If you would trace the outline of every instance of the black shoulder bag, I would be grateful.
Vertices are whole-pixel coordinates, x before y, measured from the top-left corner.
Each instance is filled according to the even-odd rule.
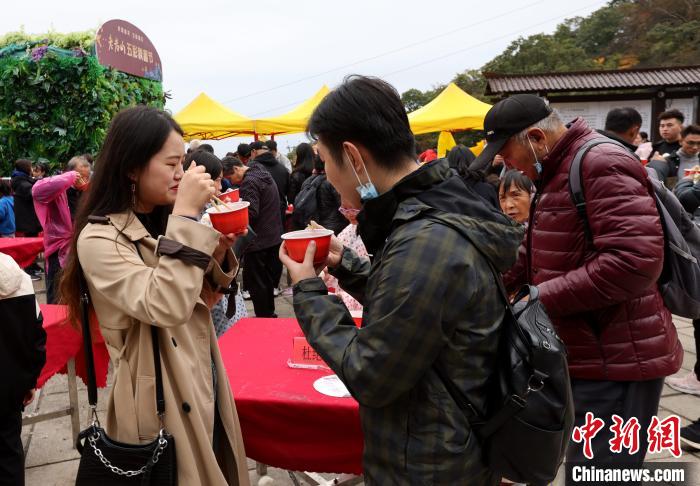
[[[99,421],[96,410],[97,402],[97,391],[93,352],[89,321],[89,294],[86,282],[81,270],[80,287],[82,307],[82,326],[88,381],[88,397],[92,418],[91,425],[79,433],[76,446],[81,455],[75,486],[155,485],[172,486],[177,485],[177,473],[174,437],[166,432],[163,420],[165,405],[157,328],[151,325],[151,332],[155,370],[156,404],[160,425],[159,435],[155,440],[147,444],[128,444],[119,442],[109,438]]]
[[[537,286],[524,286],[516,296],[512,304],[499,272],[490,260],[472,241],[473,236],[452,223],[436,210],[429,218],[440,224],[451,227],[469,241],[488,263],[505,309],[502,325],[496,368],[491,379],[489,407],[485,416],[481,416],[460,388],[450,380],[446,370],[437,363],[434,368],[449,393],[465,414],[481,444],[486,462],[491,470],[512,481],[536,485],[548,484],[553,481],[562,462],[570,439],[574,420],[573,402],[565,346],[558,336],[540,300]]]

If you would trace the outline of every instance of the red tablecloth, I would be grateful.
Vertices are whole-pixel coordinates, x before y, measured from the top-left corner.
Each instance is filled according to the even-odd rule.
[[[331,373],[327,371],[288,368],[287,361],[292,355],[293,336],[303,335],[295,319],[251,319],[241,319],[219,341],[221,352],[230,382],[240,420],[247,456],[265,464],[291,470],[362,474],[361,460],[363,441],[357,402],[351,398],[334,398],[320,394],[312,387],[315,380]]]
[[[24,268],[32,264],[36,258],[38,254],[44,250],[43,238],[39,237],[18,237],[14,238],[0,238],[0,252],[7,254],[13,258],[17,262],[20,267]]]
[[[67,321],[67,307],[62,305],[40,305],[41,311],[44,319],[43,326],[47,334],[46,353],[46,362],[37,381],[37,388],[41,388],[51,377],[58,373],[67,373],[66,365],[69,359],[75,357],[76,367],[76,374],[87,384],[87,377],[82,336]],[[109,356],[102,336],[99,334],[93,337],[93,350],[95,362],[97,387],[106,387]]]

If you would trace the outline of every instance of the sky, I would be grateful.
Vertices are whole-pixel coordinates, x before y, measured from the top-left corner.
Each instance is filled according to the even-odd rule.
[[[583,0],[575,2],[556,0],[493,0],[489,2],[465,0],[398,1],[360,0],[347,1],[327,0],[248,1],[200,0],[195,2],[154,0],[85,1],[81,0],[33,0],[28,8],[10,7],[0,17],[0,34],[24,28],[27,33],[42,33],[51,29],[62,32],[96,29],[104,22],[113,19],[127,20],[145,33],[154,44],[162,61],[164,90],[171,94],[165,108],[176,114],[202,91],[235,111],[253,118],[282,114],[312,95],[325,83],[331,88],[349,74],[363,74],[383,77],[401,92],[411,88],[424,90],[449,81],[457,72],[478,68],[504,50],[515,39],[537,33],[550,33],[566,18],[585,16],[604,5],[605,1]],[[305,139],[304,134],[277,137],[280,151],[286,152]],[[236,138],[212,143],[221,157],[247,139]]]

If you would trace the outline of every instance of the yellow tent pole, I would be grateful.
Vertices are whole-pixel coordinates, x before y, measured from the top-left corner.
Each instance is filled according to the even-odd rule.
[[[451,149],[456,146],[456,143],[453,136],[451,132],[447,131],[442,131],[439,135],[437,147],[437,154],[438,158],[442,158],[446,156],[447,152]]]

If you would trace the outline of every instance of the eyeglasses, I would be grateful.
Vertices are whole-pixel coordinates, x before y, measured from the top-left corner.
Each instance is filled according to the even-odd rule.
[[[689,146],[700,147],[700,141],[685,141],[682,143],[689,145]]]

